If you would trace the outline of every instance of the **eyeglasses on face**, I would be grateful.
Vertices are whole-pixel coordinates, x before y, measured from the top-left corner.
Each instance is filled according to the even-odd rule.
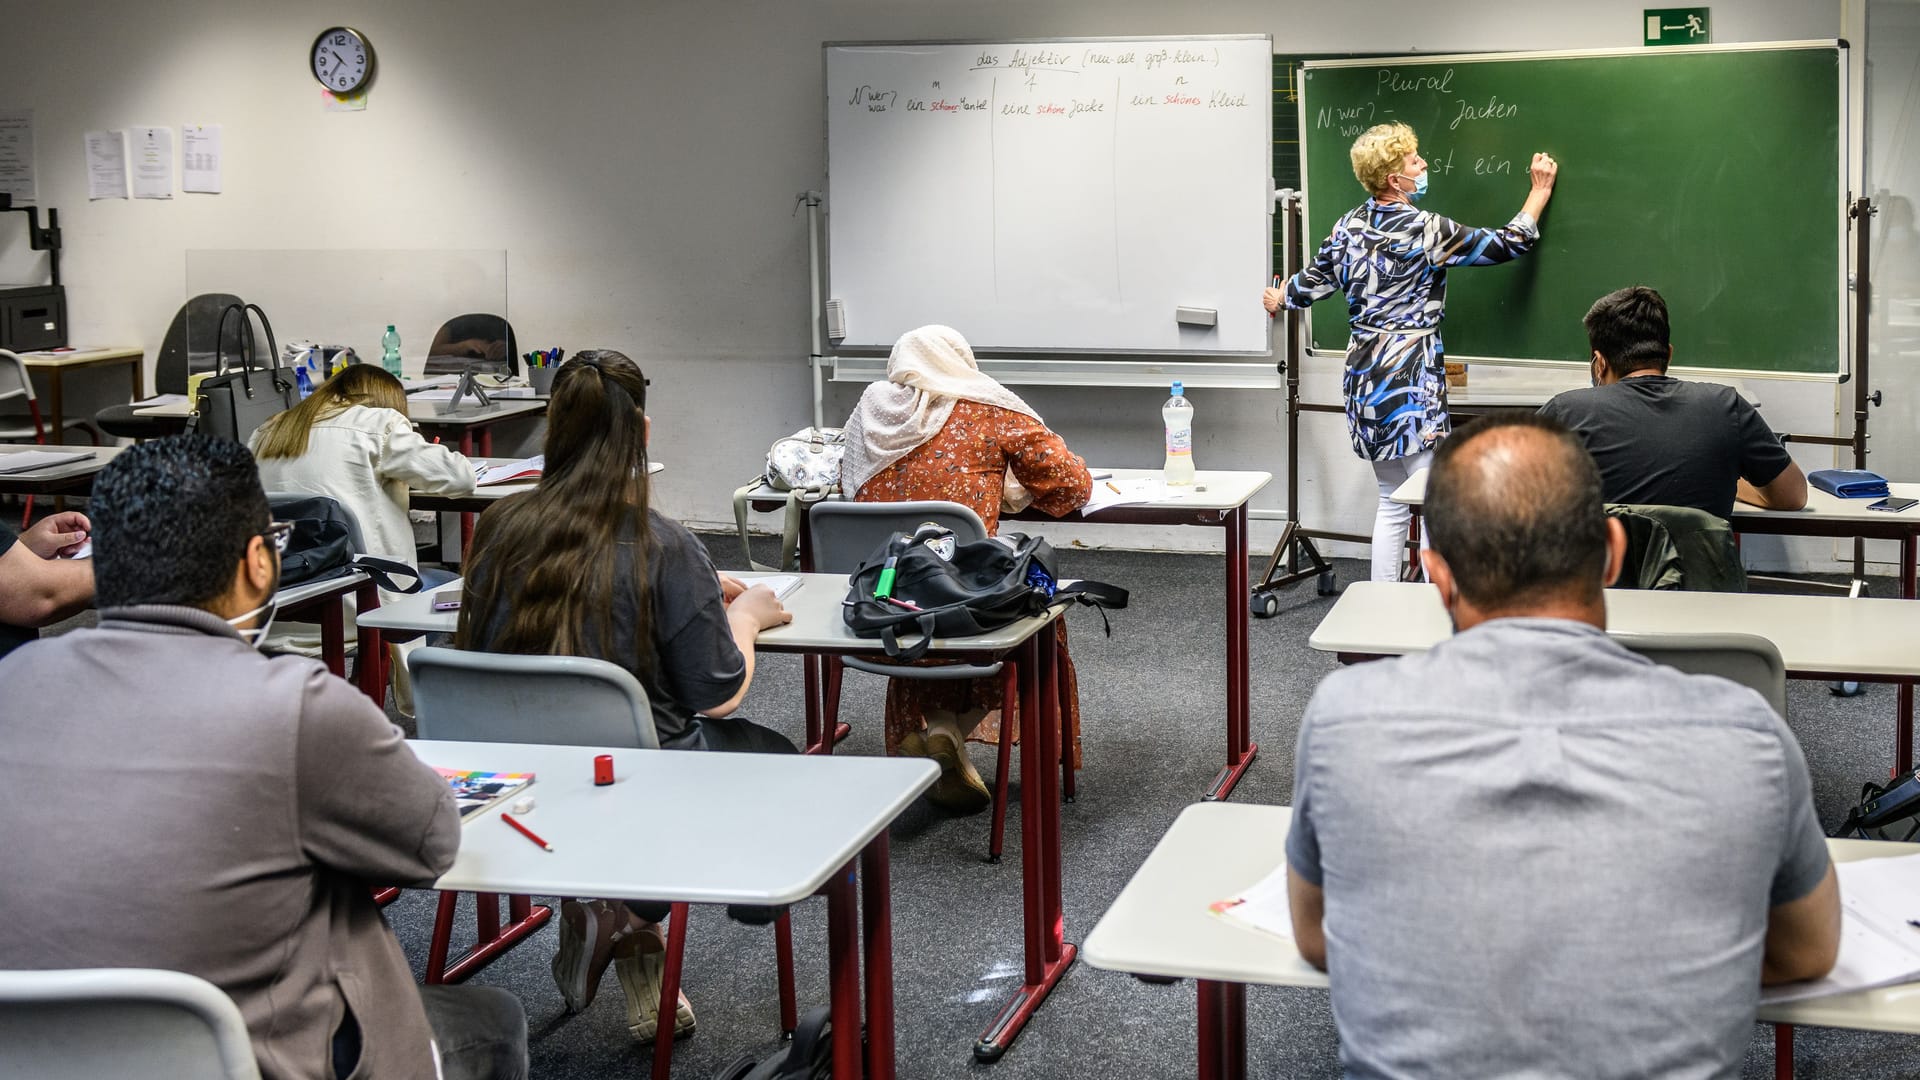
[[[273,544],[275,549],[278,553],[283,554],[286,550],[294,527],[293,523],[285,521],[272,521],[264,531],[258,534]]]

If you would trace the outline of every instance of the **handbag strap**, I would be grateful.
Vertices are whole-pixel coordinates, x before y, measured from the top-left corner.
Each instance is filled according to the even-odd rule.
[[[381,590],[409,595],[420,592],[423,586],[420,570],[401,561],[366,555],[355,555],[350,564],[352,569],[366,573]],[[411,577],[412,583],[404,588],[395,581],[396,576]]]

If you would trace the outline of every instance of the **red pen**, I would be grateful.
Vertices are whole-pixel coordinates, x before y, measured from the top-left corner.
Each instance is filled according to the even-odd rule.
[[[554,847],[510,815],[503,813],[500,819],[548,852],[554,852]]]

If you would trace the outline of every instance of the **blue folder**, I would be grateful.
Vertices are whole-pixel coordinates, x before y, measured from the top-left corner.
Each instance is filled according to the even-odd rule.
[[[1888,482],[1883,476],[1868,470],[1825,469],[1811,472],[1806,479],[1815,487],[1839,498],[1856,499],[1887,497],[1889,493]]]

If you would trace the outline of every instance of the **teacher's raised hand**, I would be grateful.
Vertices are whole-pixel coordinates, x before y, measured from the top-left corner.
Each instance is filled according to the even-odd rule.
[[[1283,299],[1282,290],[1271,287],[1264,289],[1262,302],[1265,309],[1269,314],[1276,314],[1282,305]]]
[[[1541,151],[1533,156],[1530,168],[1532,186],[1536,189],[1552,190],[1557,177],[1558,162],[1550,155]]]

